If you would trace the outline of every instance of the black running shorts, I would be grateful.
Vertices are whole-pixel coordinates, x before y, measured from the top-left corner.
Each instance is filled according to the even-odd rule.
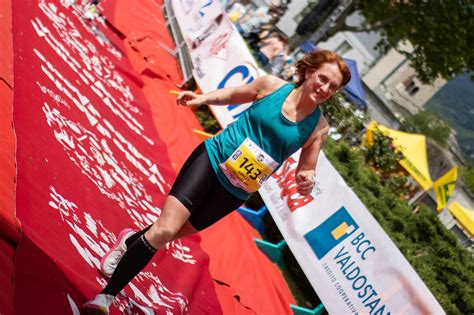
[[[193,152],[186,161],[178,175],[169,194],[175,197],[190,211],[191,215],[189,221],[196,230],[202,230],[210,226],[243,204],[244,200],[242,200],[233,195],[221,185],[215,174],[209,159],[204,143],[201,143]]]

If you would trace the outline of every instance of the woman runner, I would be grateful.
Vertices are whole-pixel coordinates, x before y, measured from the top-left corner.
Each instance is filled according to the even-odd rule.
[[[315,185],[315,169],[318,156],[328,131],[328,123],[322,115],[319,106],[350,81],[350,69],[336,53],[329,51],[317,51],[308,54],[296,64],[299,81],[295,85],[273,76],[263,76],[246,85],[233,88],[226,88],[203,94],[184,91],[178,95],[177,102],[181,105],[200,105],[204,104],[223,105],[253,102],[252,106],[234,123],[227,127],[219,134],[205,141],[194,150],[181,169],[163,207],[161,215],[154,224],[138,232],[126,228],[120,233],[114,246],[101,260],[101,273],[111,277],[106,287],[83,307],[83,314],[108,314],[110,305],[117,294],[149,263],[156,251],[169,242],[207,228],[237,208],[271,176],[292,153],[302,148],[296,174],[296,181],[299,194],[308,195]]]

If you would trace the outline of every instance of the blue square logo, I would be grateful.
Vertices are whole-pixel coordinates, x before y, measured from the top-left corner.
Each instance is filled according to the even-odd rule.
[[[321,224],[314,229],[304,235],[304,237],[316,255],[318,259],[322,259],[327,253],[350,235],[359,227],[344,207],[343,206]]]

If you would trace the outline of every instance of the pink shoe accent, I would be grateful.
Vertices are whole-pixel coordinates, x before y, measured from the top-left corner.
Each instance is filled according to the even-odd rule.
[[[126,228],[120,232],[115,243],[110,249],[102,258],[100,262],[100,270],[103,275],[107,277],[110,277],[115,269],[116,266],[125,252],[126,250],[126,246],[125,241],[136,232],[130,228]]]

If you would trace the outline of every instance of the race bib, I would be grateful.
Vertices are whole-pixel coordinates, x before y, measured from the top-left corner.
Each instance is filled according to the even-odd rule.
[[[233,185],[242,189],[249,193],[256,192],[267,178],[269,178],[278,165],[271,157],[250,139],[246,138],[243,142],[224,163],[219,164],[220,168]]]

